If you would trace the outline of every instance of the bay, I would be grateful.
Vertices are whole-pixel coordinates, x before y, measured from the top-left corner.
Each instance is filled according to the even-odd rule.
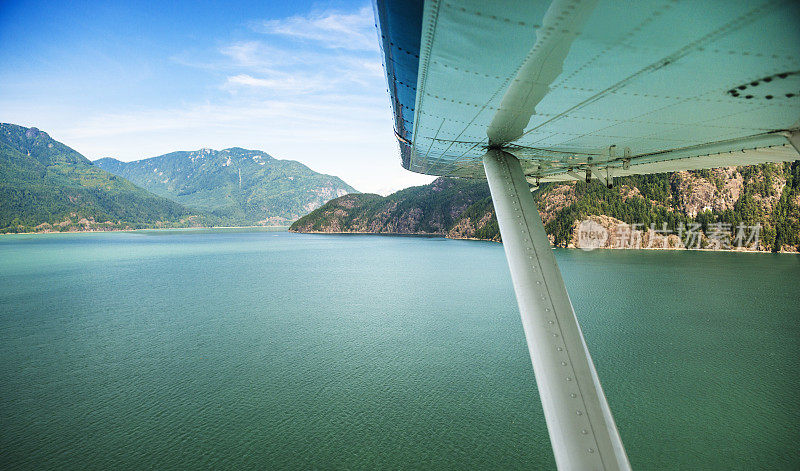
[[[413,237],[312,235],[246,230],[179,230],[76,234],[0,236],[0,465],[7,469],[184,469],[189,468],[322,469],[530,469],[555,468],[502,247],[496,243]],[[691,252],[556,250],[556,255],[634,469],[798,469],[800,430],[800,258],[794,255]]]

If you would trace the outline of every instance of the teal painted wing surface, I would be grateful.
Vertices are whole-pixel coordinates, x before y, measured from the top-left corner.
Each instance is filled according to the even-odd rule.
[[[613,176],[795,160],[799,155],[786,138],[800,126],[800,2],[788,1],[634,1],[454,1],[428,0],[423,10],[413,131],[408,169],[434,175],[483,177],[481,158],[490,146],[501,147],[520,158],[529,180],[553,181],[579,178],[587,169],[596,174]]]

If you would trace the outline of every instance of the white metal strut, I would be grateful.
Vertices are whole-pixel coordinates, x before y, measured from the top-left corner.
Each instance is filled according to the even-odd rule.
[[[560,470],[628,470],[630,465],[572,307],[568,294],[540,216],[519,162],[515,156],[501,150],[491,150],[482,158],[500,229],[551,441],[557,465]]]

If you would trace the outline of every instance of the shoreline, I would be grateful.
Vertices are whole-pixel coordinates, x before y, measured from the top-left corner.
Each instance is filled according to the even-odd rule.
[[[8,235],[29,235],[52,234],[75,234],[98,233],[125,232],[150,231],[173,230],[192,230],[215,229],[276,229],[274,230],[282,229],[288,232],[289,226],[194,226],[192,227],[164,227],[111,229],[90,230],[68,231],[47,231],[25,232],[6,232],[0,233],[0,237]]]
[[[451,240],[462,240],[498,243],[502,244],[502,241],[469,237],[450,237],[444,234],[432,233],[409,233],[354,231],[336,231],[332,232],[316,231],[302,231],[290,230],[290,226],[199,226],[191,227],[153,228],[93,230],[69,231],[14,232],[0,233],[0,237],[4,236],[19,235],[64,234],[77,234],[148,231],[168,231],[172,230],[179,231],[222,229],[261,229],[274,232],[288,232],[298,234],[333,235],[385,236],[400,237],[410,237],[443,238]],[[644,247],[631,248],[615,247],[600,247],[587,250],[580,247],[561,247],[551,246],[551,248],[578,250],[589,252],[599,250],[630,250],[653,251],[670,251],[740,253],[769,254],[787,254],[800,255],[800,252],[781,251],[777,252],[753,250],[735,250],[725,249],[721,250],[704,248],[688,249],[684,248]]]
[[[558,247],[550,245],[554,249],[561,249],[580,250],[588,252],[599,250],[619,250],[663,251],[708,252],[733,253],[774,254],[787,254],[798,255],[800,252],[781,251],[777,252],[758,250],[740,250],[722,249],[722,250],[703,248],[689,249],[684,248],[644,247],[631,248],[615,247],[599,247],[588,250],[580,247]],[[321,231],[305,231],[287,230],[290,232],[300,234],[335,235],[367,235],[390,236],[431,237],[439,237],[452,240],[466,240],[498,243],[502,244],[502,242],[489,239],[484,239],[464,237],[453,238],[444,234],[426,233],[401,233],[354,231],[325,232]]]

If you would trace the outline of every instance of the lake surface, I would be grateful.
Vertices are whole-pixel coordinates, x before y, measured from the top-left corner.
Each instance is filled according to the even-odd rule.
[[[555,467],[502,247],[496,243],[408,237],[304,235],[281,232],[227,230],[0,236],[0,468],[146,469],[205,468],[296,469],[323,468],[538,469]],[[634,469],[800,469],[800,256],[790,255],[687,252],[557,250],[556,254]]]

